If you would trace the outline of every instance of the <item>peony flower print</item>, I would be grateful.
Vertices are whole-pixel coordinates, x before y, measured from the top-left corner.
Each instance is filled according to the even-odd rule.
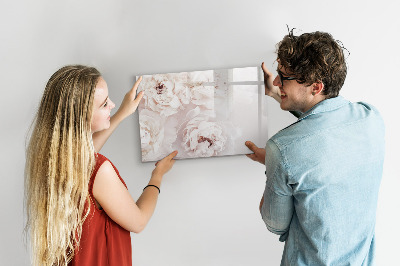
[[[195,86],[191,88],[191,102],[199,106],[203,106],[205,108],[210,110],[214,109],[214,88],[210,86]]]
[[[144,75],[137,92],[144,91],[144,96],[138,107],[142,156],[142,161],[158,161],[174,150],[179,150],[176,159],[231,155],[248,153],[244,144],[247,135],[254,141],[254,135],[265,131],[261,126],[258,112],[264,110],[256,105],[262,102],[258,97],[263,85],[263,80],[251,80],[255,77],[263,77],[260,67],[251,68],[212,70],[150,75]],[[266,143],[255,143],[260,146]],[[246,125],[241,127],[240,123]],[[241,77],[246,77],[244,81]],[[254,124],[255,128],[250,127]]]
[[[144,108],[157,112],[161,115],[165,116],[169,116],[177,113],[181,109],[183,108],[183,104],[189,103],[190,98],[189,89],[181,86],[176,86],[172,79],[167,75],[156,75],[148,77],[143,77],[141,87],[145,92],[143,97],[144,101]]]
[[[142,157],[143,161],[152,160],[158,160],[162,158],[166,155],[173,151],[172,144],[176,139],[176,127],[177,123],[176,119],[172,118],[167,119],[162,117],[157,113],[146,109],[141,111],[141,114],[139,118],[141,143]]]
[[[216,121],[214,117],[203,114],[198,106],[196,108],[188,112],[186,116],[186,120],[181,124],[178,130],[178,135],[182,136],[181,146],[187,157],[208,157],[227,154],[233,149],[231,145],[234,138],[238,134],[239,130],[226,121]]]
[[[183,131],[183,141],[182,145],[189,156],[194,157],[208,157],[217,155],[224,150],[227,137],[224,132],[222,126],[217,122],[212,122],[208,121],[208,117],[205,116],[201,117],[196,117],[189,121]]]

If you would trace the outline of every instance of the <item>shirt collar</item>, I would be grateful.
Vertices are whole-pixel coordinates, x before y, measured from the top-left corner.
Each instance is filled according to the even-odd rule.
[[[337,109],[338,109],[343,106],[350,103],[350,102],[341,96],[339,94],[339,96],[332,98],[327,99],[320,102],[304,113],[299,117],[298,121],[299,121],[311,115],[331,111]]]

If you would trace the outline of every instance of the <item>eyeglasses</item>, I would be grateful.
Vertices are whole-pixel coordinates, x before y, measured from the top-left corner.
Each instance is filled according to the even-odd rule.
[[[279,70],[277,70],[280,80],[282,86],[283,88],[283,81],[286,80],[295,80],[298,78],[294,77],[287,77],[283,76],[282,72]]]

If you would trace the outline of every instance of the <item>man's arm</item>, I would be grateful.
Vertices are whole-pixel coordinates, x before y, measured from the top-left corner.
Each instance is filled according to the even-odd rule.
[[[279,235],[283,235],[285,236],[280,238],[280,242],[286,239],[287,235],[284,235],[289,229],[290,224],[294,211],[294,207],[292,189],[288,184],[288,173],[286,167],[283,162],[284,160],[280,150],[278,148],[273,141],[268,141],[266,147],[266,171],[267,179],[264,194],[260,203],[260,211],[262,218],[266,225],[269,231]]]
[[[275,234],[282,235],[286,233],[289,229],[294,210],[293,200],[292,196],[283,195],[279,195],[274,191],[267,185],[260,203],[260,211],[262,218],[268,229],[270,231]]]
[[[291,189],[287,186],[287,172],[283,164],[283,159],[279,150],[273,142],[269,140],[265,149],[260,148],[250,141],[246,141],[246,146],[254,153],[250,154],[246,154],[246,156],[253,160],[266,165],[266,170],[267,180],[265,190],[260,202],[259,209],[263,220],[270,231],[276,234],[281,235],[285,234],[288,230],[294,210],[292,193]],[[286,236],[282,236],[280,240],[284,241]]]
[[[279,103],[281,103],[281,95],[279,87],[273,85],[274,77],[273,75],[268,69],[265,65],[263,61],[261,67],[262,68],[264,76],[265,94],[273,98]]]

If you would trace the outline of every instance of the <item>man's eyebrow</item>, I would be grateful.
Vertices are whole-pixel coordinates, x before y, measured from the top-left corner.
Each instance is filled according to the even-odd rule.
[[[278,74],[280,74],[284,77],[290,76],[295,74],[290,74],[284,73],[280,70],[279,69],[278,67],[277,70]]]

